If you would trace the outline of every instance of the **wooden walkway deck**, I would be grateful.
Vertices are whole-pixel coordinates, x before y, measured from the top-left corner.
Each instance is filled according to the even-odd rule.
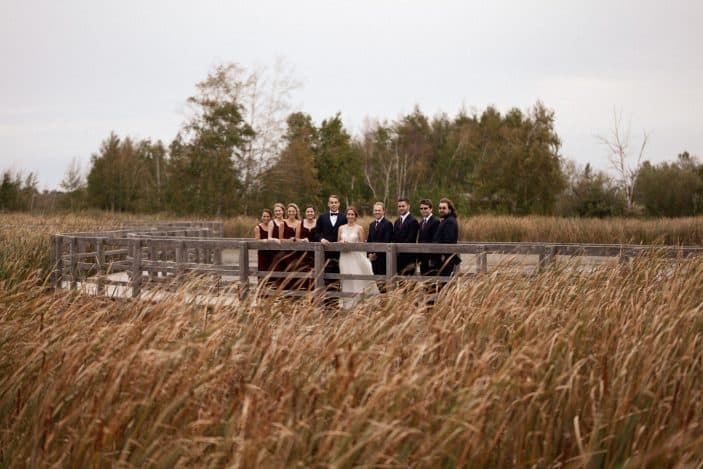
[[[556,265],[558,259],[582,258],[588,264],[607,262],[624,262],[642,253],[655,251],[659,256],[682,259],[690,256],[703,254],[703,248],[690,246],[666,246],[539,243],[502,243],[464,242],[456,244],[334,243],[326,247],[318,243],[292,242],[273,243],[246,238],[222,238],[223,224],[219,222],[161,222],[156,224],[111,231],[57,234],[52,239],[51,261],[54,266],[52,280],[55,287],[77,288],[79,284],[93,283],[96,294],[105,294],[107,288],[126,292],[132,297],[139,297],[142,290],[156,285],[175,284],[192,274],[212,277],[212,282],[220,287],[234,288],[241,297],[257,286],[261,278],[286,278],[290,282],[307,279],[315,292],[329,296],[341,297],[350,295],[325,289],[326,282],[344,279],[362,279],[384,281],[391,289],[402,277],[395,276],[398,253],[456,253],[463,259],[458,275],[487,273],[490,267],[519,263],[528,272],[538,272]],[[386,252],[386,275],[344,275],[325,272],[325,252],[344,252],[349,251]],[[312,252],[314,256],[314,267],[308,272],[257,272],[254,252],[258,250]],[[431,277],[416,275],[411,278],[418,281],[447,281],[448,277]],[[310,294],[296,289],[288,293],[295,295]],[[523,265],[526,258],[530,259],[528,269]]]

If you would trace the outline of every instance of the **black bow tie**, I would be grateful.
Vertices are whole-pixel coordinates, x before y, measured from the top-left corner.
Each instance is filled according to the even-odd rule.
[[[339,212],[334,212],[336,213],[330,213],[330,216],[338,216],[339,214]]]

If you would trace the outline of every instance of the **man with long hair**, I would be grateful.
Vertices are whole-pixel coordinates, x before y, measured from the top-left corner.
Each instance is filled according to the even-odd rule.
[[[456,214],[456,210],[450,199],[443,198],[439,200],[438,209],[439,215],[441,220],[434,235],[432,242],[443,244],[457,244],[459,236],[458,225]],[[458,254],[434,254],[431,260],[431,268],[437,270],[439,276],[450,276],[456,269],[461,260]]]

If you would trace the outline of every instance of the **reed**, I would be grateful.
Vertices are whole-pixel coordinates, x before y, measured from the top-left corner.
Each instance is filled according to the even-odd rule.
[[[703,217],[693,217],[670,219],[633,219],[629,218],[589,219],[530,216],[526,217],[494,216],[481,215],[461,219],[460,236],[465,241],[528,242],[588,243],[601,244],[621,243],[630,244],[699,245],[703,243]]]
[[[424,291],[412,287],[363,302],[350,312],[329,311],[311,299],[252,298],[233,305],[223,301],[208,307],[185,301],[190,284],[165,301],[112,300],[69,292],[52,292],[42,288],[43,236],[29,230],[3,230],[0,246],[6,271],[0,285],[0,466],[224,466],[515,466],[690,466],[703,459],[703,382],[703,259],[671,263],[652,254],[627,263],[604,266],[584,275],[564,264],[531,278],[507,272],[457,280],[443,289],[434,307],[423,305]]]
[[[697,245],[703,244],[703,217],[694,217],[670,219],[631,219],[627,218],[593,219],[567,218],[536,216],[517,217],[509,216],[480,215],[476,216],[460,216],[460,239],[469,242],[538,242],[614,244]],[[238,217],[225,220],[225,235],[231,237],[251,237],[257,220],[249,217]],[[362,226],[367,226],[373,219],[366,217],[361,220]]]

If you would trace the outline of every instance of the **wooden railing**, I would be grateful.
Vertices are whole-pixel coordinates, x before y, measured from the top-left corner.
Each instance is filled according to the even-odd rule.
[[[138,296],[145,284],[172,281],[190,273],[216,276],[219,285],[236,284],[242,296],[263,277],[274,279],[286,278],[290,284],[297,279],[308,279],[308,283],[315,291],[338,297],[348,295],[325,290],[326,282],[344,279],[383,280],[391,289],[402,277],[397,277],[397,255],[401,253],[446,254],[467,254],[475,256],[475,268],[472,273],[486,273],[488,268],[487,256],[491,254],[524,255],[537,256],[537,272],[554,264],[557,256],[587,256],[618,257],[622,262],[644,252],[655,250],[660,257],[683,258],[703,253],[703,248],[682,246],[606,245],[544,243],[478,243],[474,242],[453,244],[335,243],[325,246],[319,243],[295,242],[274,243],[246,238],[222,238],[222,222],[162,222],[151,226],[145,226],[102,232],[58,234],[53,237],[51,258],[54,266],[53,283],[58,287],[65,285],[75,289],[79,282],[90,281],[96,284],[98,293],[103,293],[106,285],[130,286],[132,297]],[[386,275],[347,275],[325,272],[325,251],[330,252],[344,252],[353,251],[386,253]],[[250,250],[313,252],[314,264],[308,271],[260,271],[250,264]],[[413,280],[447,281],[447,278],[414,275]],[[118,280],[111,273],[127,272],[128,280]],[[222,254],[227,251],[237,252],[236,258],[224,259]],[[308,293],[297,291],[289,291],[292,295]]]

